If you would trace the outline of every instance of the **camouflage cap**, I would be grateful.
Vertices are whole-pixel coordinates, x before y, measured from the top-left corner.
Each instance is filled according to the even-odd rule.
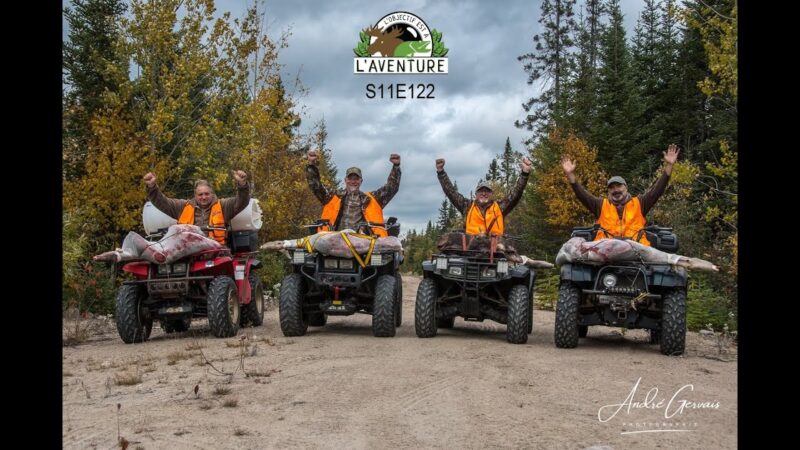
[[[479,182],[476,188],[476,192],[479,190],[484,188],[489,190],[492,191],[492,188],[490,184],[486,181],[482,181],[480,182]]]
[[[363,178],[362,175],[360,168],[356,167],[351,167],[347,169],[345,177],[346,177],[352,174],[356,174],[357,175],[361,178]]]

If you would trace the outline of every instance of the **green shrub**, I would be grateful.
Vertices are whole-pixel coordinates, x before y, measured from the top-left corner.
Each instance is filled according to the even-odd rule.
[[[539,275],[535,281],[534,286],[534,304],[535,308],[543,310],[554,310],[558,296],[558,290],[560,274],[557,270],[553,271],[547,271],[552,273],[545,275]]]
[[[714,330],[723,330],[726,324],[731,332],[737,330],[737,312],[731,301],[713,287],[704,274],[693,275],[690,277],[687,295],[687,326],[689,330],[695,331],[708,328],[709,323]]]

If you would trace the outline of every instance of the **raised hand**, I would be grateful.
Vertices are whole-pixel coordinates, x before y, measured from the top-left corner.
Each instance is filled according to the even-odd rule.
[[[392,164],[395,165],[399,165],[400,163],[400,155],[396,154],[392,153],[394,154],[391,154],[389,159]]]
[[[233,176],[239,186],[243,186],[246,184],[247,180],[247,175],[244,171],[238,170],[234,170],[233,172]]]
[[[671,165],[676,162],[680,151],[676,144],[669,144],[667,151],[663,152],[665,162]]]
[[[523,157],[523,158],[520,163],[521,170],[525,173],[529,173],[531,170],[532,166],[532,162],[527,157]]]
[[[442,171],[444,167],[445,163],[445,159],[443,158],[438,158],[440,159],[436,159],[435,163],[437,172],[438,171]]]
[[[156,183],[157,178],[155,174],[152,172],[148,172],[145,176],[144,174],[143,180],[148,188],[149,188],[153,187]]]
[[[568,155],[563,155],[561,161],[562,168],[567,175],[574,173],[576,166],[575,161],[571,159]]]

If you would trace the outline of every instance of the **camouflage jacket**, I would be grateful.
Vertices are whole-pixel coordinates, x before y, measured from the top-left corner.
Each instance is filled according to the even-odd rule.
[[[334,195],[338,195],[342,200],[342,211],[340,211],[338,224],[334,224],[334,230],[342,230],[347,228],[354,229],[356,223],[364,220],[363,211],[371,200],[363,191],[348,192],[344,189],[338,190],[324,186],[320,179],[319,169],[314,165],[308,164],[306,171],[307,179],[310,189],[323,205],[327,204]],[[401,174],[400,166],[396,165],[390,171],[386,184],[376,190],[370,192],[383,209],[395,195],[399,189]]]
[[[198,226],[208,225],[212,204],[217,201],[217,196],[213,194],[211,202],[206,208],[199,207],[194,199],[187,200],[168,198],[161,191],[156,183],[152,188],[148,188],[148,198],[158,209],[174,219],[179,219],[187,203],[191,203],[195,208],[195,219],[194,224]],[[227,225],[233,217],[246,208],[250,201],[250,191],[249,182],[245,186],[237,188],[237,197],[221,198],[221,206],[225,223]]]
[[[453,184],[444,170],[437,172],[439,181],[446,196],[459,212],[465,217],[473,201],[472,199],[468,199],[458,192]],[[496,200],[505,218],[518,203],[529,179],[529,173],[522,172],[508,194],[503,199]],[[478,206],[483,214],[491,202],[483,206]]]

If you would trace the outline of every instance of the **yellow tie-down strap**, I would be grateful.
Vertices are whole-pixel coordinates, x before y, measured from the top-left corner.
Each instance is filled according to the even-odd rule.
[[[362,268],[366,268],[366,261],[370,261],[371,255],[373,251],[376,241],[374,237],[361,234],[357,233],[352,233],[353,236],[358,237],[370,239],[370,245],[366,256],[363,260],[358,253],[349,239],[346,232],[342,231],[340,233],[343,239],[356,260]]]
[[[307,236],[303,238],[296,240],[296,248],[305,248],[308,253],[313,253],[314,249],[309,238],[315,235],[310,235],[312,236]],[[323,231],[315,234],[329,234],[335,232],[327,231]]]

